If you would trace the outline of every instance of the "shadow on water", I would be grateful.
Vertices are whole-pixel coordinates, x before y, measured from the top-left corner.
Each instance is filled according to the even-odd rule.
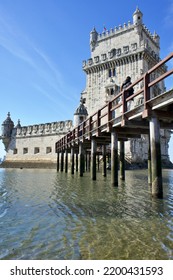
[[[164,195],[164,199],[160,200],[152,199],[147,182],[147,171],[140,170],[126,172],[126,182],[119,182],[119,188],[112,188],[110,185],[110,172],[105,179],[99,172],[97,175],[97,181],[90,181],[90,173],[85,173],[82,178],[77,175],[72,176],[69,174],[57,173],[53,170],[3,170],[0,174],[0,203],[2,204],[2,195],[5,191],[7,195],[6,204],[2,205],[7,211],[0,219],[0,225],[3,229],[0,233],[0,258],[3,259],[173,259],[173,171],[163,170]]]

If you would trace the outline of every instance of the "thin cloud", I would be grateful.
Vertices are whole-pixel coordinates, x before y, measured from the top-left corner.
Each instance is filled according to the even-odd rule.
[[[34,69],[37,74],[42,80],[44,84],[46,83],[49,88],[52,89],[52,95],[55,91],[57,97],[61,96],[67,100],[72,102],[72,98],[69,94],[69,89],[67,92],[67,87],[64,82],[63,78],[60,72],[51,60],[47,54],[46,54],[38,47],[28,38],[24,35],[14,22],[11,21],[8,17],[1,14],[0,17],[0,46],[4,48],[5,50],[9,52],[14,56],[18,58]]]
[[[167,14],[164,20],[165,26],[171,28],[169,27],[173,27],[173,3],[172,0],[168,9]]]

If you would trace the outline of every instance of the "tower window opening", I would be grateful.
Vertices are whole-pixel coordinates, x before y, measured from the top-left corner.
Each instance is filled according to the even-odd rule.
[[[40,152],[40,148],[39,147],[35,147],[34,150],[34,154],[36,154]]]
[[[17,154],[18,152],[17,148],[16,150],[15,148],[13,151],[13,154]]]
[[[23,148],[23,154],[27,154],[28,152],[28,148]]]
[[[46,152],[47,154],[52,152],[52,147],[46,147]]]

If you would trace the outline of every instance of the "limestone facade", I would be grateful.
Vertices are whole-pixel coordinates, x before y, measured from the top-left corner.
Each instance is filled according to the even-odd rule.
[[[156,32],[152,34],[143,23],[143,13],[137,8],[133,15],[133,22],[125,23],[109,30],[104,30],[102,34],[98,33],[94,27],[90,34],[90,45],[91,57],[87,60],[83,60],[83,69],[86,74],[86,87],[82,93],[82,96],[85,100],[85,104],[89,115],[91,115],[108,102],[111,98],[119,93],[122,84],[128,75],[129,77],[130,75],[132,83],[143,75],[147,71],[160,61],[160,39]],[[139,139],[131,139],[125,144],[126,150],[126,155],[131,162],[142,162],[148,158],[148,137],[144,135]],[[168,144],[172,133],[168,130],[166,131],[161,131],[161,146],[163,159],[168,160],[169,162],[168,148]],[[160,82],[150,90],[151,98],[166,91],[164,82]],[[165,72],[165,68],[162,67],[150,77],[151,80],[157,78],[160,74]],[[133,106],[137,106],[141,102],[140,97],[134,100]],[[143,87],[143,84],[138,83],[134,88],[134,92]]]
[[[133,21],[126,24],[120,25],[109,30],[104,30],[102,34],[98,33],[94,27],[90,34],[90,43],[91,57],[87,60],[83,60],[83,70],[86,74],[86,86],[81,95],[80,104],[74,114],[74,126],[76,126],[86,118],[95,112],[114,96],[120,92],[120,87],[127,76],[131,77],[132,82],[139,78],[143,74],[156,64],[160,59],[160,41],[159,37],[156,33],[152,34],[143,23],[143,13],[137,8],[133,15]],[[55,143],[70,130],[72,129],[73,125],[71,120],[26,126],[21,126],[19,122],[15,128],[9,114],[2,125],[2,134],[1,138],[4,144],[6,151],[6,162],[39,162],[56,163]],[[141,139],[131,139],[125,143],[126,155],[126,159],[131,162],[142,162],[148,159],[148,139],[147,135],[142,135]],[[168,148],[171,135],[171,131],[167,130],[161,130],[161,142],[162,156],[165,161],[169,161]],[[153,87],[151,91],[152,97],[165,91],[165,85],[161,81],[157,86]],[[160,74],[156,71],[151,78],[155,78]],[[136,90],[144,85],[139,84],[133,89]],[[164,72],[163,66],[159,71]],[[136,104],[139,102],[135,100]]]
[[[11,123],[12,124],[10,127],[9,123],[11,119],[9,113],[6,119],[3,124],[2,134],[1,138],[5,146],[6,150],[6,157],[5,162],[8,163],[8,162],[19,163],[25,162],[30,163],[41,163],[48,164],[52,163],[56,164],[57,158],[55,151],[55,143],[63,136],[69,132],[72,128],[72,122],[71,120],[56,122],[26,126],[21,126],[19,122],[15,128],[12,120]],[[9,134],[9,127],[12,130]]]

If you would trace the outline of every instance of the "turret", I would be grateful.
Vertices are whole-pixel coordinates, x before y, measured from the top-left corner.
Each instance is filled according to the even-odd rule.
[[[14,127],[14,124],[10,117],[10,113],[8,112],[6,120],[2,123],[2,133],[1,138],[6,150],[8,149],[8,146],[11,140],[12,131]]]
[[[79,125],[81,123],[87,118],[88,114],[87,110],[84,104],[85,103],[85,99],[81,97],[80,101],[80,105],[79,106],[76,110],[74,114],[74,127]]]
[[[133,24],[136,26],[142,25],[143,23],[143,15],[141,11],[140,11],[138,7],[137,7],[133,15]]]
[[[159,48],[160,46],[160,38],[158,34],[154,31],[153,38],[156,43]]]
[[[98,34],[95,28],[95,26],[92,31],[90,33],[90,45],[91,51],[93,51],[95,47],[97,42]]]

